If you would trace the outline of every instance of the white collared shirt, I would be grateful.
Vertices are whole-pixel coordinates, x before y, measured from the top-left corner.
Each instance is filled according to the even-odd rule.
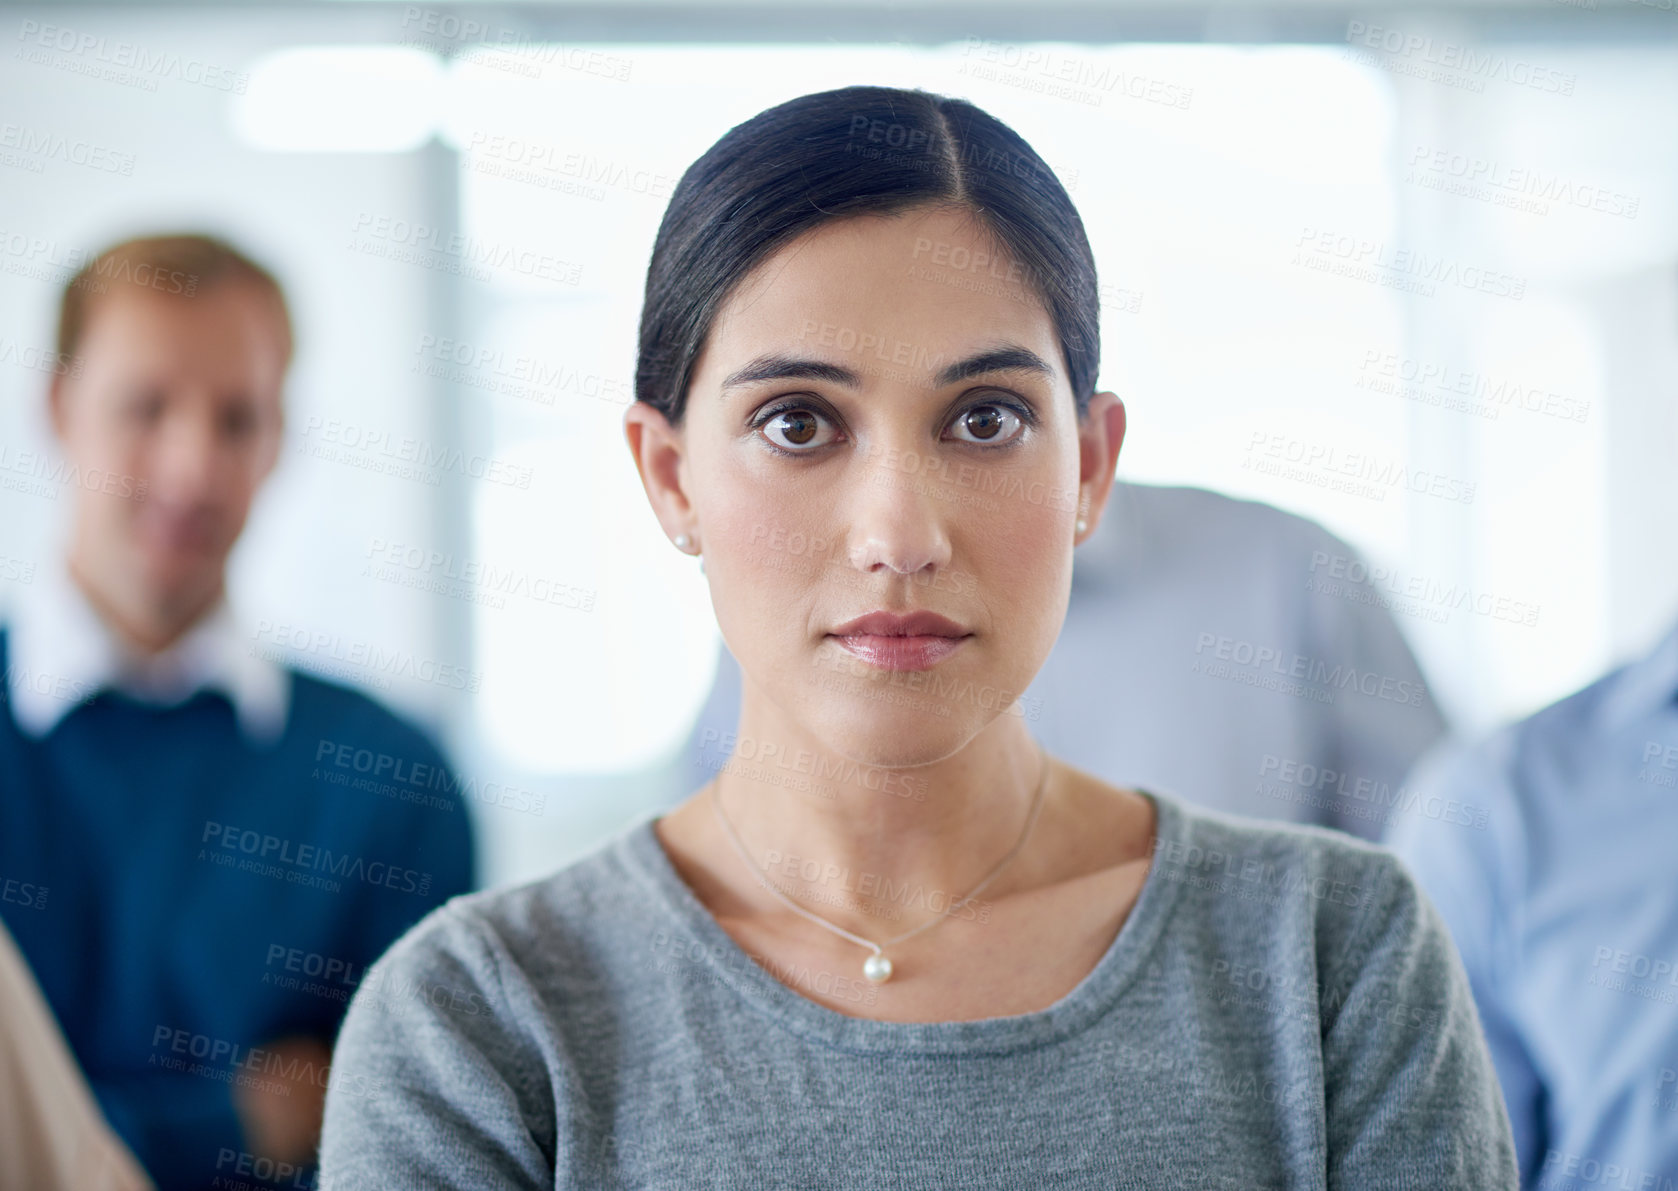
[[[167,706],[177,705],[203,689],[214,688],[227,694],[235,709],[242,733],[255,743],[273,743],[284,729],[291,684],[285,669],[255,652],[241,634],[225,596],[172,646],[151,657],[134,652],[106,625],[61,562],[44,569],[15,605],[7,626],[8,669],[5,678],[14,718],[23,731],[37,738],[46,736],[71,710],[104,688],[114,688],[140,701]]]

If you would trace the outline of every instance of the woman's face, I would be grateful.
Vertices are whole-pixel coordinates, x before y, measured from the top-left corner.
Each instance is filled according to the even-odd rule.
[[[696,363],[682,429],[671,434],[664,496],[647,483],[668,529],[697,539],[723,636],[758,695],[828,748],[860,763],[892,766],[932,763],[957,751],[1000,715],[1022,714],[1015,701],[1036,674],[1060,631],[1067,605],[1076,517],[1104,499],[1118,443],[1080,427],[1054,323],[1019,268],[967,212],[923,207],[897,217],[857,217],[827,223],[766,260],[724,304]],[[944,619],[930,625],[891,621],[917,612]],[[885,621],[855,624],[873,612]]]

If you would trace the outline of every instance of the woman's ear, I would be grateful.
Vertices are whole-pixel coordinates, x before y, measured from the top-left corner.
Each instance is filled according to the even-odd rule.
[[[643,400],[630,403],[624,414],[624,433],[650,504],[666,535],[673,539],[680,533],[695,538],[693,509],[687,493],[688,472],[683,429],[672,426],[663,412]]]
[[[1080,452],[1079,496],[1077,518],[1085,524],[1076,532],[1075,542],[1081,541],[1095,531],[1113,485],[1117,460],[1126,430],[1126,411],[1120,398],[1114,392],[1103,391],[1093,394],[1079,428]]]

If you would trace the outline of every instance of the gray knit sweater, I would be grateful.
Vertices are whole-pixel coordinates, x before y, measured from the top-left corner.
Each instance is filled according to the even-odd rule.
[[[1391,853],[1326,829],[1265,824],[1216,814],[1155,793],[1159,829],[1151,867],[1134,908],[1110,948],[1076,989],[1042,1012],[965,1022],[893,1023],[840,1014],[784,986],[721,929],[675,872],[646,818],[546,880],[457,897],[413,927],[370,971],[352,1002],[334,1054],[321,1153],[325,1191],[371,1188],[962,1188],[1313,1188],[1516,1189],[1518,1182],[1509,1124],[1460,961],[1435,909]],[[876,993],[858,974],[782,973],[857,1003]]]

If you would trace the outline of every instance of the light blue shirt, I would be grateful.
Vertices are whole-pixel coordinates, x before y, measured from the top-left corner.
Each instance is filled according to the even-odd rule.
[[[1481,804],[1490,811],[1484,828],[1416,817],[1402,821],[1388,841],[1410,866],[1442,913],[1463,957],[1498,1072],[1516,1142],[1525,1188],[1673,1188],[1678,1185],[1678,736],[1678,632],[1677,626],[1652,653],[1471,747],[1436,749],[1419,766],[1411,784],[1429,796]]]
[[[1401,781],[1412,764],[1444,731],[1444,721],[1389,607],[1413,608],[1368,578],[1368,568],[1352,548],[1314,522],[1269,506],[1200,489],[1117,483],[1096,533],[1077,548],[1068,614],[1059,640],[1018,704],[1032,732],[1054,755],[1115,785],[1164,791],[1201,806],[1256,818],[1317,823],[1376,840],[1393,817],[1421,812]],[[716,683],[685,751],[694,766],[715,771],[734,750],[741,686],[739,667],[724,648]]]

